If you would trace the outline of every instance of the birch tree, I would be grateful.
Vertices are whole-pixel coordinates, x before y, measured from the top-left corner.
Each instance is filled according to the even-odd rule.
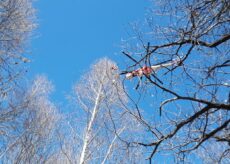
[[[134,121],[134,119],[130,118],[124,108],[123,104],[128,102],[122,86],[118,73],[118,69],[115,63],[108,59],[105,58],[100,60],[92,66],[90,71],[84,74],[81,80],[74,87],[74,95],[73,99],[78,105],[75,111],[72,115],[72,119],[68,119],[67,126],[71,135],[72,136],[67,137],[66,141],[63,147],[63,151],[69,163],[77,163],[81,164],[86,163],[135,163],[141,160],[141,151],[137,147],[128,145],[129,144],[122,139],[125,138],[130,141],[136,140],[131,135],[135,133],[140,133],[141,127],[139,123]]]

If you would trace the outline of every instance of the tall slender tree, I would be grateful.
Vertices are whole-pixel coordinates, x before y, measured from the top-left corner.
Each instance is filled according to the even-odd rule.
[[[108,59],[105,58],[100,60],[92,66],[90,71],[84,75],[80,81],[74,87],[74,95],[73,100],[77,102],[78,105],[73,115],[72,119],[68,119],[69,126],[65,126],[70,128],[71,137],[67,135],[67,140],[63,150],[67,156],[70,162],[83,164],[84,163],[134,163],[140,161],[141,154],[141,150],[134,147],[130,147],[127,142],[122,139],[125,138],[130,141],[136,138],[131,134],[141,132],[141,126],[128,115],[124,108],[124,104],[127,103],[127,99],[123,90],[123,87],[119,78],[117,67],[115,63]]]

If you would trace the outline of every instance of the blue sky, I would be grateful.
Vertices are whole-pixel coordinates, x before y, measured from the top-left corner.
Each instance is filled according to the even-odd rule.
[[[118,60],[116,61],[122,60],[120,50],[121,39],[127,37],[127,30],[129,28],[129,23],[140,20],[143,20],[146,10],[149,4],[148,0],[60,0],[54,1],[40,0],[35,2],[35,6],[37,10],[38,20],[39,27],[35,33],[35,36],[32,42],[32,57],[31,55],[32,62],[29,69],[29,74],[31,78],[37,74],[46,74],[50,80],[54,82],[55,86],[55,99],[59,100],[64,98],[65,94],[69,92],[72,86],[80,77],[85,71],[89,70],[89,66],[97,59],[106,56]]]

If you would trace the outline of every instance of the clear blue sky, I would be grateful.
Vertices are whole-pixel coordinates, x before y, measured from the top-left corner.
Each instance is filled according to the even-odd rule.
[[[54,97],[59,100],[64,98],[64,94],[70,91],[71,88],[75,81],[78,80],[82,73],[88,70],[90,65],[98,58],[106,56],[115,59],[120,59],[114,54],[120,54],[120,49],[121,39],[127,37],[126,31],[129,26],[129,23],[139,20],[143,20],[145,13],[145,11],[149,4],[149,0],[57,0],[55,1],[39,0],[35,2],[35,7],[37,8],[38,22],[39,26],[35,34],[35,37],[32,42],[32,57],[31,55],[32,62],[29,69],[29,74],[31,78],[37,74],[46,74],[50,80],[54,82],[55,86],[55,92]]]

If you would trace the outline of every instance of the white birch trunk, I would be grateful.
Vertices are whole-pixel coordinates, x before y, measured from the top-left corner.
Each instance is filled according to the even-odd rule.
[[[99,90],[96,98],[95,103],[91,116],[87,129],[85,135],[83,139],[83,145],[80,158],[80,162],[78,163],[83,164],[84,164],[86,156],[86,152],[91,136],[92,127],[95,119],[98,112],[101,96],[102,88],[102,83],[99,88]]]
[[[108,158],[111,153],[113,146],[118,136],[119,135],[124,131],[125,127],[121,129],[118,133],[117,135],[116,133],[112,141],[106,154],[101,164],[105,164],[105,162],[106,162]]]

